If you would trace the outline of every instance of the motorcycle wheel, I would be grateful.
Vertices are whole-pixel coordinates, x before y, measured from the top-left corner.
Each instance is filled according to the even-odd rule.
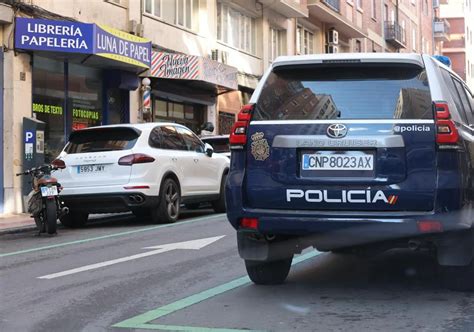
[[[44,219],[46,226],[46,230],[48,234],[54,234],[56,233],[57,223],[57,208],[56,201],[54,200],[46,200],[45,204]]]

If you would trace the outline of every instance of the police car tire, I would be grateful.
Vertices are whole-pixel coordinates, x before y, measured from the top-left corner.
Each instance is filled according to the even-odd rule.
[[[222,213],[226,212],[225,197],[225,185],[227,177],[227,174],[223,174],[220,187],[219,199],[217,200],[212,202],[212,204],[213,208],[216,213]]]
[[[273,261],[257,261],[245,260],[245,264],[247,272],[249,277],[255,284],[262,285],[271,285],[282,284],[286,279],[290,270],[291,266],[292,258]]]
[[[62,225],[68,228],[79,228],[84,227],[87,222],[88,218],[88,213],[83,213],[77,212],[70,210],[69,213],[60,218],[60,221]]]
[[[443,285],[446,288],[455,291],[474,291],[474,258],[469,265],[465,266],[441,266],[441,274]]]

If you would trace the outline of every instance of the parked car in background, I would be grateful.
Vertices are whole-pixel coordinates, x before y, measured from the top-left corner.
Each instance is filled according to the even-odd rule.
[[[171,223],[176,221],[179,216],[181,203],[192,203],[210,202],[216,212],[225,212],[224,187],[229,166],[229,159],[215,152],[209,144],[204,143],[187,127],[173,123],[147,123],[145,124],[126,124],[96,127],[76,131],[71,134],[68,142],[58,158],[65,162],[66,168],[57,172],[57,178],[64,188],[61,197],[70,210],[69,214],[61,218],[63,225],[72,227],[84,225],[90,213],[111,213],[132,211],[137,217],[149,216],[154,223]]]
[[[381,53],[366,54],[356,53],[280,57],[274,61],[252,96],[250,103],[242,108],[231,134],[232,164],[226,189],[228,204],[227,217],[237,231],[239,252],[245,262],[250,279],[257,284],[282,283],[288,275],[293,255],[310,246],[322,251],[375,253],[393,248],[427,249],[436,254],[446,288],[474,291],[474,96],[465,83],[452,70],[428,55]]]
[[[202,136],[201,139],[204,142],[210,144],[213,148],[215,153],[219,153],[224,155],[230,158],[231,155],[229,141],[229,135],[213,135],[211,136]]]

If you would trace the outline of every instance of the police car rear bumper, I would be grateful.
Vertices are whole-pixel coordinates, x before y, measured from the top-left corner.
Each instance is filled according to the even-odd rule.
[[[309,216],[304,212],[296,211],[290,216],[283,213],[268,214],[268,209],[266,212],[254,210],[244,216],[258,219],[258,229],[252,230],[239,228],[240,218],[228,217],[231,222],[238,231],[239,246],[250,236],[256,238],[267,236],[282,236],[288,239],[299,239],[295,245],[298,248],[312,246],[322,251],[327,251],[337,249],[406,238],[410,239],[422,236],[431,235],[438,236],[446,232],[468,229],[472,226],[472,222],[464,222],[465,218],[462,212],[446,214],[424,213],[415,212],[411,213],[386,213],[384,217],[367,215],[362,217],[346,216],[341,216],[341,212],[328,213],[324,216]],[[420,230],[420,224],[424,221],[433,221],[441,224],[441,229],[425,230]]]

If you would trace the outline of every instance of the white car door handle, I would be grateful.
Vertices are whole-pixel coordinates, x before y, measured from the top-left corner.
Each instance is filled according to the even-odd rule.
[[[194,159],[194,162],[197,163],[199,162],[199,159]]]
[[[173,157],[172,160],[174,162],[178,161],[177,160],[177,158]]]

